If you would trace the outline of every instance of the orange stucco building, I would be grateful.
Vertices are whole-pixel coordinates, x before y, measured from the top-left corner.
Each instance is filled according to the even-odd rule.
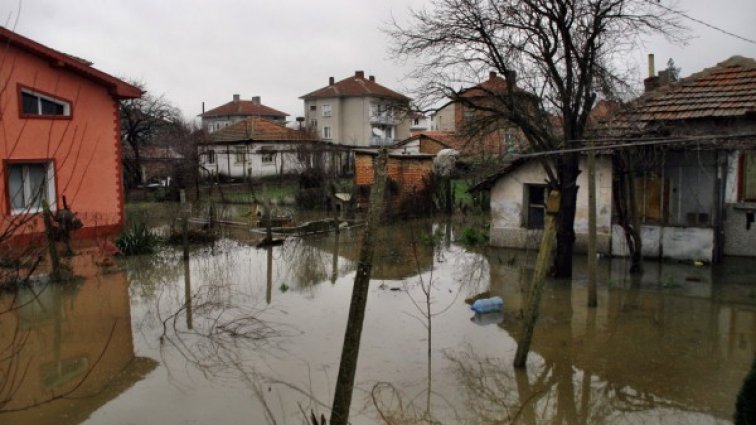
[[[12,233],[15,239],[40,233],[43,229],[40,214],[42,203],[47,201],[53,211],[63,207],[63,196],[67,201],[69,208],[77,214],[85,226],[73,235],[80,238],[109,235],[121,229],[124,219],[118,100],[141,97],[140,89],[92,67],[91,63],[44,46],[7,29],[0,27],[0,193],[0,233]]]

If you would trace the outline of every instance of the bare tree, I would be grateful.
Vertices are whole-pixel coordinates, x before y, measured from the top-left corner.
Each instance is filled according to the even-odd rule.
[[[161,134],[170,133],[176,125],[183,126],[180,111],[161,96],[156,96],[146,93],[141,98],[124,100],[120,106],[121,132],[122,142],[131,152],[133,156],[133,161],[125,161],[124,165],[127,174],[126,179],[127,186],[131,186],[141,182],[141,170],[142,162],[140,152],[140,148],[146,145],[155,144]],[[133,84],[145,90],[145,85],[134,81]]]
[[[445,97],[474,111],[480,132],[491,131],[506,121],[519,127],[532,151],[551,151],[565,147],[567,142],[583,140],[589,115],[597,98],[613,99],[621,96],[628,87],[629,68],[621,66],[627,53],[638,44],[641,36],[658,32],[672,39],[681,40],[685,29],[677,21],[670,8],[662,8],[647,0],[433,0],[433,9],[413,11],[411,21],[403,25],[394,21],[386,31],[394,40],[392,51],[395,57],[417,61],[418,65],[411,76],[419,81],[424,103],[429,105]],[[578,188],[576,181],[580,172],[577,152],[541,159],[550,188],[561,192],[562,206],[557,217],[557,246],[553,272],[558,278],[572,275],[572,257],[575,235],[573,228]],[[503,84],[477,85],[475,97],[462,88],[475,84],[490,69],[506,77]]]

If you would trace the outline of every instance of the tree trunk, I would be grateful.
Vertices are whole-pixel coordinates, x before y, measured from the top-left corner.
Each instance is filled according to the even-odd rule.
[[[579,155],[573,153],[558,161],[559,183],[561,195],[561,207],[557,216],[556,232],[557,246],[553,272],[554,277],[559,278],[567,279],[572,277],[572,269],[573,253],[575,238],[574,225],[575,213],[577,205],[577,199],[578,187],[576,183],[580,171],[578,164]]]
[[[516,353],[513,364],[515,368],[525,368],[527,357],[533,334],[539,313],[541,295],[545,284],[548,267],[551,261],[556,229],[556,221],[555,217],[556,211],[561,211],[559,204],[560,195],[558,191],[551,191],[548,201],[543,233],[536,262],[535,269],[526,301],[523,323],[523,329],[519,339]]]
[[[374,165],[375,181],[371,191],[366,230],[357,266],[344,341],[343,345],[332,410],[331,425],[346,425],[348,421],[361,337],[373,260],[375,234],[384,211],[384,196],[387,177],[386,176],[387,150],[382,148]]]

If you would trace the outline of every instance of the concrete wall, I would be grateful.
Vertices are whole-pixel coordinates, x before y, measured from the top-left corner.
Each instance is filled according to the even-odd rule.
[[[439,110],[432,116],[431,129],[435,131],[455,131],[455,103],[450,103],[445,106]]]
[[[756,256],[756,223],[747,224],[748,213],[756,213],[756,202],[740,202],[738,190],[740,178],[740,171],[739,163],[742,152],[736,151],[729,154],[727,160],[727,171],[725,197],[724,236],[724,254],[736,256]]]
[[[324,138],[323,129],[326,126],[331,128],[331,138],[326,140],[336,142],[342,138],[342,106],[340,98],[334,97],[335,98],[312,99],[305,102],[305,123],[310,129],[312,119],[317,121],[317,125],[314,129],[322,140]],[[328,104],[331,108],[331,113],[330,117],[323,117],[323,106]],[[313,105],[317,108],[312,112],[309,107]]]
[[[317,133],[320,138],[324,138],[323,127],[327,126],[331,128],[331,138],[327,140],[337,144],[364,147],[371,147],[372,125],[370,120],[371,104],[374,103],[385,106],[394,103],[383,99],[364,96],[366,97],[353,97],[313,99],[305,101],[305,119],[308,127],[313,119],[317,120]],[[395,121],[392,127],[392,136],[394,140],[402,140],[409,137],[411,121],[403,112],[398,112],[402,109],[398,104],[395,108]],[[323,117],[323,105],[331,105],[331,117]],[[310,111],[311,104],[316,106],[316,111]]]
[[[712,261],[714,248],[714,232],[713,228],[641,225],[642,255],[648,258],[659,258],[688,261]],[[628,251],[624,232],[619,225],[613,225],[611,242],[612,248],[611,255],[628,256]]]
[[[525,229],[525,184],[543,184],[547,178],[540,163],[533,161],[524,164],[498,180],[491,191],[491,216],[490,241],[493,246],[521,248],[536,248],[540,240],[541,231]],[[612,174],[611,159],[601,157],[596,159],[597,247],[599,253],[610,253],[612,201]],[[579,187],[575,222],[576,242],[575,248],[579,252],[586,249],[588,226],[588,213],[587,172],[583,171],[578,178]],[[580,169],[585,170],[585,160],[581,158]]]

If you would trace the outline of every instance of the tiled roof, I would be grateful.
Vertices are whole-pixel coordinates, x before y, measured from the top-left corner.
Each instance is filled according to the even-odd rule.
[[[257,117],[251,117],[210,134],[208,143],[238,142],[247,141],[301,142],[316,141],[317,138],[304,131],[291,129],[279,123]]]
[[[4,45],[8,44],[28,52],[46,60],[52,65],[69,71],[107,87],[111,94],[118,99],[122,99],[139,98],[143,94],[140,88],[116,78],[93,67],[91,62],[58,51],[27,38],[6,28],[0,26],[0,43]]]
[[[301,99],[316,98],[345,97],[353,97],[370,96],[384,98],[394,99],[402,101],[408,101],[411,99],[377,83],[371,78],[365,80],[363,71],[357,71],[355,75],[319,89],[300,97]]]
[[[508,89],[506,80],[494,72],[490,72],[489,79],[477,85],[461,91],[459,97],[469,98],[493,95],[500,95],[506,93]],[[521,92],[523,91],[515,86],[515,92]]]
[[[642,96],[630,104],[630,108],[621,117],[626,121],[643,122],[677,120],[717,117],[737,117],[756,112],[756,61],[750,58],[735,56],[725,61],[679,81],[661,87]]]
[[[227,116],[251,116],[274,117],[286,117],[288,114],[258,103],[256,102],[244,100],[234,100],[223,105],[199,115],[202,117]]]
[[[419,133],[419,135],[435,140],[448,147],[449,148],[454,149],[460,151],[465,147],[467,140],[461,137],[457,134],[453,132],[441,131],[425,131]]]

